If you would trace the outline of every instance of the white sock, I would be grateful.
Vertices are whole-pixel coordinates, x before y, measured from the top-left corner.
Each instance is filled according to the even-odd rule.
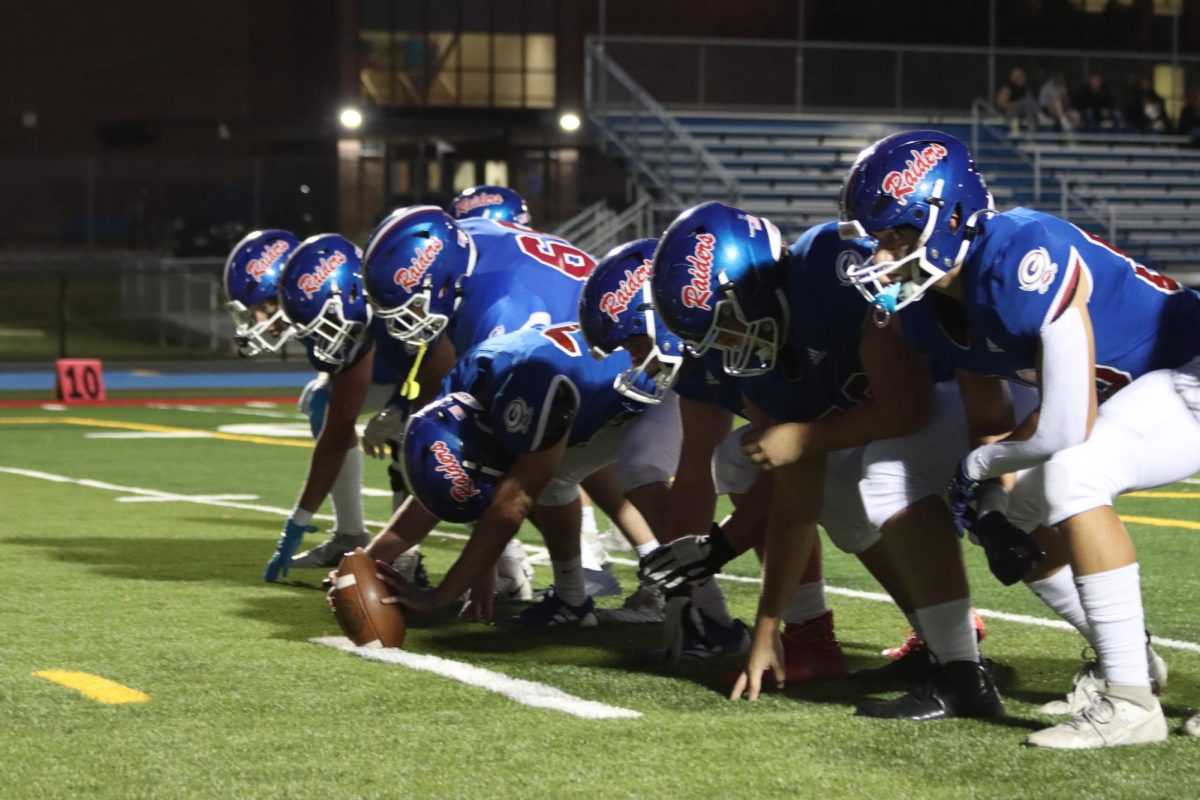
[[[1097,652],[1103,673],[1110,683],[1134,686],[1149,686],[1149,670],[1146,651],[1144,617],[1140,587],[1140,567],[1136,562],[1125,567],[1094,574],[1074,577],[1081,603],[1092,631],[1092,643]]]
[[[823,579],[816,581],[797,585],[785,611],[784,620],[787,624],[803,623],[821,616],[829,611],[825,596],[825,585]]]
[[[978,644],[971,611],[971,602],[968,597],[915,610],[915,614],[924,640],[938,662],[944,664],[954,661],[979,661]]]
[[[365,531],[362,495],[363,477],[363,450],[356,446],[347,450],[341,467],[330,491],[335,517],[334,531],[343,534],[361,534]]]
[[[583,505],[581,511],[581,523],[583,532],[588,533],[598,533],[594,507],[590,505]]]
[[[586,531],[581,533],[580,544],[582,567],[589,570],[600,570],[603,563],[603,556],[606,555],[602,547],[599,543],[595,533],[589,535]]]
[[[658,549],[659,545],[658,540],[651,540],[635,547],[636,553],[639,559],[648,555]]]
[[[570,606],[578,606],[585,602],[587,597],[582,569],[581,559],[577,557],[566,561],[551,560],[551,564],[554,577],[554,592]]]
[[[1092,633],[1075,584],[1075,577],[1069,564],[1049,577],[1027,583],[1028,587],[1047,607],[1070,624],[1090,643],[1092,638]]]
[[[702,611],[719,624],[726,627],[733,624],[724,596],[715,578],[710,577],[692,585],[691,594],[692,601],[696,608]]]

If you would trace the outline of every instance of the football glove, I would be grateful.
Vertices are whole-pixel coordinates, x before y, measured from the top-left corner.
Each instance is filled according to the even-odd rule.
[[[686,582],[698,580],[714,575],[736,555],[717,523],[713,523],[709,534],[682,537],[658,548],[641,560],[639,567],[639,578],[657,585],[665,591],[672,591]]]
[[[960,538],[974,527],[978,514],[972,504],[979,486],[979,482],[971,479],[965,474],[965,460],[959,463],[954,477],[947,490],[947,500],[956,531]]]
[[[974,523],[972,533],[984,549],[992,573],[1002,584],[1009,586],[1019,581],[1035,563],[1044,557],[1044,553],[1036,541],[1027,533],[1011,523],[1002,512],[993,511],[985,514]]]
[[[305,534],[316,531],[318,527],[310,525],[299,525],[289,518],[280,535],[275,552],[268,562],[263,576],[265,582],[274,582],[281,576],[287,576],[291,560],[302,541]]]
[[[366,425],[364,431],[362,439],[363,451],[375,458],[384,458],[387,454],[387,445],[389,441],[394,441],[401,430],[404,422],[403,410],[398,406],[389,405],[377,412]]]

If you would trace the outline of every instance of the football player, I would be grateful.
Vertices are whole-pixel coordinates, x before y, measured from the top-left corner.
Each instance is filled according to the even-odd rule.
[[[458,222],[433,205],[394,210],[373,232],[364,259],[364,277],[367,294],[376,317],[382,320],[392,337],[418,349],[418,358],[437,366],[430,370],[439,382],[460,355],[487,338],[520,329],[575,320],[581,290],[596,261],[564,239],[501,218],[476,215]],[[647,547],[655,540],[635,510],[614,499],[637,487],[607,485],[613,476],[606,473],[588,477],[588,484],[606,503],[606,511],[638,547]],[[621,591],[609,565],[600,563],[589,548],[585,555],[585,575],[593,593],[615,593]],[[389,407],[380,413],[390,420],[388,434],[394,441],[404,417]]]
[[[1062,219],[1022,207],[998,214],[967,148],[952,136],[936,131],[908,131],[880,140],[861,154],[846,177],[841,196],[843,227],[847,235],[871,235],[879,244],[873,260],[848,270],[848,276],[884,316],[904,310],[905,332],[920,349],[947,357],[963,368],[1037,385],[1040,404],[1006,439],[971,450],[960,464],[951,488],[951,503],[969,526],[968,507],[981,482],[1032,469],[1017,481],[1013,503],[1042,509],[1025,518],[1055,526],[1071,563],[1061,582],[1074,582],[1077,594],[1063,586],[1046,601],[1084,634],[1097,651],[1102,682],[1067,722],[1031,734],[1028,744],[1057,749],[1079,749],[1163,741],[1167,725],[1151,684],[1137,561],[1128,535],[1111,505],[1118,493],[1178,479],[1197,469],[1196,427],[1187,388],[1200,347],[1200,297]],[[989,413],[992,403],[971,403],[970,413]]]
[[[223,282],[227,300],[226,307],[236,323],[235,344],[240,355],[248,357],[277,352],[293,335],[295,330],[287,320],[279,303],[277,291],[284,263],[301,242],[290,232],[279,230],[252,231],[233,248],[225,264]],[[305,567],[330,566],[330,558],[322,558],[330,549],[336,554],[362,546],[369,540],[365,530],[361,491],[362,455],[356,448],[346,450],[330,491],[336,521],[328,540],[315,548],[291,559],[290,566]],[[308,416],[314,440],[319,437],[328,403],[330,390],[326,372],[319,372],[317,378],[306,386],[299,400],[300,410]]]
[[[494,185],[479,185],[465,190],[455,197],[448,209],[455,220],[479,218],[510,222],[525,226],[532,226],[532,219],[525,200],[516,192],[508,188]]]
[[[859,714],[920,720],[952,716],[995,716],[1003,714],[1003,703],[980,659],[961,554],[941,492],[962,450],[946,443],[967,439],[962,411],[952,386],[935,386],[925,360],[905,342],[897,324],[881,327],[870,324],[868,309],[838,272],[870,255],[864,243],[842,243],[835,223],[816,226],[786,249],[776,228],[768,221],[720,204],[707,202],[682,214],[667,230],[656,253],[652,277],[655,306],[664,322],[700,355],[719,349],[725,372],[742,378],[773,373],[775,384],[747,380],[743,387],[756,428],[743,445],[756,464],[773,468],[766,526],[765,576],[751,655],[731,695],[757,697],[767,668],[780,683],[785,675],[779,627],[783,610],[813,553],[817,521],[822,521],[836,545],[855,554],[896,600],[937,660],[929,684],[897,700],[862,704]],[[783,433],[793,448],[784,457],[764,457],[764,444]]]
[[[492,563],[531,513],[550,550],[555,585],[543,600],[504,622],[513,626],[595,625],[593,600],[586,593],[581,570],[577,489],[582,478],[617,460],[623,443],[645,430],[670,429],[669,417],[675,407],[665,404],[651,408],[614,390],[613,381],[630,367],[629,354],[620,352],[599,362],[591,358],[577,322],[529,329],[487,339],[467,352],[444,382],[442,397],[408,419],[403,436],[403,467],[412,495],[366,550],[378,560],[386,561],[392,554],[423,539],[439,520],[475,523],[466,548],[438,586],[424,591],[387,573],[401,603],[421,611],[452,604],[468,587],[474,591]],[[665,484],[677,461],[678,450],[659,440],[658,481]],[[667,415],[665,426],[654,417]],[[649,465],[634,465],[645,474]]]

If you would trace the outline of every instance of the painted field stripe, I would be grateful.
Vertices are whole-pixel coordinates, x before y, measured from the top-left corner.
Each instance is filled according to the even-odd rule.
[[[150,695],[99,676],[83,672],[57,669],[34,671],[34,676],[74,690],[90,699],[104,704],[113,705],[133,703],[145,703],[151,700]]]
[[[1157,491],[1137,491],[1122,495],[1122,497],[1135,497],[1146,498],[1169,499],[1200,499],[1200,492],[1179,492]]]
[[[1200,530],[1200,522],[1195,521],[1126,515],[1120,515],[1120,519],[1124,522],[1129,523],[1161,527],[1177,527],[1189,530]]]
[[[85,434],[85,438],[92,439],[189,439],[212,438],[212,434],[204,431],[184,432],[154,432],[142,431],[140,432],[94,432]]]
[[[415,653],[393,648],[357,647],[344,637],[316,637],[308,641],[354,654],[366,659],[399,665],[431,673],[498,694],[525,706],[556,711],[585,719],[635,719],[643,717],[640,712],[577,697],[545,684],[516,678],[461,662],[426,654]]]
[[[77,479],[18,468],[0,467],[0,472],[56,482],[73,484],[94,488],[205,505],[254,511],[285,517],[290,516],[292,510],[277,507],[213,499],[209,496],[179,495],[135,487],[120,486],[86,479]],[[1074,631],[1065,621],[985,609],[977,609],[983,616],[1028,625]],[[894,603],[886,594],[831,586],[827,584],[826,591],[832,594],[869,601]],[[1123,521],[1168,526],[1188,526],[1200,530],[1200,523],[1150,518],[1122,516]],[[1181,640],[1152,637],[1153,642],[1168,648],[1200,653],[1200,644]],[[761,578],[720,573],[717,577],[724,581],[751,584],[761,584]],[[447,539],[466,540],[469,536],[459,533],[435,530],[431,535]],[[638,561],[610,556],[611,562],[636,568]],[[385,523],[367,520],[366,525],[381,529]],[[333,515],[319,514],[313,518],[332,521]]]
[[[161,433],[196,433],[196,429],[183,428],[128,422],[120,422],[87,418],[69,417],[39,418],[35,417],[0,419],[0,424],[64,424],[125,430]],[[311,449],[314,445],[310,439],[306,441],[218,432],[207,432],[211,438],[223,440],[305,448]]]

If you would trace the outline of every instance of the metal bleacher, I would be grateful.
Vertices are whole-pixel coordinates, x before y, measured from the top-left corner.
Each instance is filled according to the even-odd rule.
[[[961,114],[786,113],[665,109],[621,75],[624,95],[590,99],[589,114],[614,153],[631,164],[631,178],[654,197],[657,224],[663,224],[681,208],[706,199],[724,200],[771,219],[790,237],[837,215],[837,196],[846,171],[861,150],[882,136],[905,129],[935,127],[968,142],[1001,210],[1020,205],[1055,213],[1106,239],[1147,265],[1179,275],[1191,284],[1200,283],[1200,191],[1200,151],[1189,149],[1186,137],[1149,136],[1111,132],[1100,134],[1011,134],[1005,122],[983,103]]]

